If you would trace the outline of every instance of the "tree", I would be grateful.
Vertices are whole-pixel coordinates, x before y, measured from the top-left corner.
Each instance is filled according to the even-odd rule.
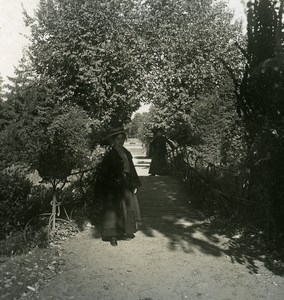
[[[7,123],[10,118],[11,120],[11,118],[10,114],[9,109],[4,100],[4,94],[3,79],[0,73],[0,132],[1,132]]]
[[[34,161],[33,164],[38,171],[44,182],[52,183],[53,193],[52,207],[53,219],[53,224],[52,228],[55,229],[56,216],[57,196],[58,185],[61,183],[65,184],[68,176],[70,176],[73,170],[81,168],[88,162],[88,168],[91,163],[88,159],[89,150],[88,135],[90,128],[91,121],[83,110],[76,107],[68,107],[55,117],[49,127],[47,127],[45,142],[41,144]]]
[[[0,133],[0,138],[2,142],[2,146],[0,151],[1,161],[7,166],[18,163],[27,165],[36,170],[39,166],[40,155],[57,139],[57,147],[72,147],[67,151],[74,151],[80,153],[77,147],[88,149],[87,136],[89,133],[91,122],[86,112],[77,106],[62,104],[57,100],[58,90],[58,84],[48,77],[37,75],[32,66],[31,62],[24,56],[15,72],[16,76],[10,79],[8,87],[7,99],[3,105],[3,110],[2,127]],[[71,163],[77,165],[70,169],[78,168],[79,157],[74,156],[67,158],[71,154],[66,152],[61,159],[69,159]],[[61,168],[57,168],[59,173]],[[75,133],[72,137],[71,132]],[[79,143],[76,147],[76,141]],[[46,164],[50,165],[50,161]]]
[[[147,1],[144,10],[144,29],[143,33],[146,51],[143,55],[147,69],[145,81],[149,92],[145,96],[153,105],[150,113],[151,117],[147,125],[149,127],[162,126],[171,138],[176,140],[179,144],[184,146],[188,145],[195,146],[206,144],[209,150],[211,142],[206,141],[209,132],[214,133],[216,138],[212,136],[209,140],[219,142],[220,149],[222,132],[216,140],[217,132],[229,125],[228,119],[237,118],[234,105],[235,100],[233,80],[229,78],[229,70],[234,69],[234,76],[240,76],[246,62],[235,43],[236,41],[242,43],[240,24],[232,24],[232,15],[222,3],[214,3],[210,1],[193,1]],[[208,115],[210,119],[216,121],[214,125],[204,119],[204,114]],[[227,120],[221,121],[226,111]],[[213,110],[216,116],[212,115]]]
[[[251,197],[258,198],[263,201],[259,205],[266,205],[266,211],[262,212],[270,215],[269,224],[274,224],[274,228],[283,232],[284,227],[283,218],[284,214],[283,193],[283,185],[284,179],[283,175],[284,137],[284,120],[283,116],[284,110],[283,102],[284,96],[284,46],[283,1],[258,0],[248,2],[248,42],[246,54],[247,58],[246,72],[244,74],[242,82],[240,86],[238,100],[238,107],[244,122],[247,133],[247,139],[248,151],[247,164],[251,170],[253,179],[251,183],[253,192]]]
[[[141,135],[141,131],[144,123],[147,118],[148,113],[146,112],[142,112],[144,113],[136,113],[132,119],[130,124],[129,125],[129,130],[128,134],[131,138],[132,137],[140,138]]]
[[[1,161],[4,167],[14,164],[21,163],[25,163],[32,164],[40,145],[45,139],[45,132],[47,127],[52,121],[52,113],[55,106],[56,102],[52,95],[56,85],[43,78],[38,77],[33,71],[29,61],[24,57],[21,61],[19,67],[15,70],[16,78],[9,78],[10,82],[8,86],[7,99],[3,106],[2,130],[0,132],[0,137],[2,146],[0,152]]]
[[[58,186],[61,182],[64,184],[73,171],[82,168],[87,164],[89,169],[91,163],[88,159],[90,152],[89,136],[91,131],[91,126],[92,122],[86,111],[75,105],[67,105],[58,101],[58,86],[53,79],[43,75],[38,77],[29,61],[23,58],[20,65],[16,70],[16,78],[10,78],[9,92],[7,94],[7,100],[3,106],[3,114],[2,125],[0,133],[1,146],[0,155],[3,169],[15,164],[21,167],[29,167],[27,172],[37,170],[44,182],[52,184],[53,194],[52,206],[53,218],[53,230],[55,226]]]
[[[1,74],[0,75],[0,103],[4,102],[3,101],[3,92],[4,94],[3,87],[3,78]]]
[[[283,113],[283,105],[280,99],[283,88],[281,84],[281,71],[283,67],[283,59],[284,51],[283,42],[284,38],[283,31],[283,1],[257,0],[248,2],[248,42],[246,55],[248,59],[246,70],[240,90],[239,105],[247,125],[251,121],[255,124],[260,125],[263,120],[260,120],[266,115],[270,115],[270,119],[279,119]],[[259,118],[260,123],[256,120]],[[252,133],[252,129],[248,130]],[[258,80],[262,81],[259,84]]]
[[[137,1],[106,1],[76,0],[72,1],[62,0],[41,0],[35,18],[31,18],[26,13],[26,24],[31,27],[32,34],[31,38],[30,57],[36,72],[53,80],[58,83],[57,100],[61,103],[78,105],[90,113],[91,118],[98,120],[103,126],[116,125],[130,121],[131,114],[138,109],[140,105],[139,95],[141,88],[141,67],[137,61],[139,40],[134,29],[137,22],[137,13],[138,5]]]
[[[38,150],[38,154],[35,158],[34,164],[39,172],[40,176],[45,179],[66,179],[71,173],[74,170],[84,166],[89,153],[90,155],[88,140],[88,135],[90,132],[91,121],[82,109],[75,107],[69,107],[64,109],[56,116],[55,116],[52,122],[47,128],[46,133],[45,142],[41,144]]]

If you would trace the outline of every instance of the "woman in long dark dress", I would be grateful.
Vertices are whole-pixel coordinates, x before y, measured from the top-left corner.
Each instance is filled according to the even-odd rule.
[[[104,240],[110,241],[111,245],[117,246],[117,239],[122,237],[125,238],[133,238],[134,234],[137,230],[137,222],[140,222],[140,212],[138,203],[135,195],[138,188],[141,184],[134,166],[131,153],[127,149],[123,147],[126,137],[123,127],[112,129],[110,136],[112,147],[104,155],[101,166],[101,185],[100,187],[101,191],[103,211],[102,238]]]
[[[167,143],[173,150],[174,146],[173,143],[163,135],[163,130],[159,128],[159,129],[156,130],[154,137],[150,145],[150,152],[152,159],[150,164],[149,173],[149,174],[153,176],[158,175],[167,175],[168,173],[167,152]]]

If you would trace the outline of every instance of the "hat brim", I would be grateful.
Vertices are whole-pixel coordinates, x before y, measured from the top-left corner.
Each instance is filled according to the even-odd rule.
[[[118,131],[110,134],[105,138],[107,139],[112,138],[110,137],[116,136],[120,134],[122,134],[126,135],[126,132],[124,130],[120,130],[122,131]]]

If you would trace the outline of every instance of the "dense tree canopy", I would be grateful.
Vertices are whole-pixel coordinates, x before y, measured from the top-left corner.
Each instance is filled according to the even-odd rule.
[[[258,0],[248,2],[248,42],[246,55],[248,59],[246,69],[239,92],[238,101],[238,106],[243,119],[247,134],[247,139],[248,151],[247,156],[248,164],[253,174],[255,191],[253,197],[261,199],[271,211],[272,216],[270,221],[274,228],[284,230],[283,215],[284,215],[283,190],[284,175],[283,177],[284,135],[284,43],[283,1]]]
[[[149,1],[146,6],[144,32],[146,43],[145,59],[147,67],[146,82],[148,89],[147,98],[152,104],[149,118],[144,132],[149,135],[149,129],[157,126],[165,128],[170,138],[174,139],[181,145],[189,145],[194,146],[206,144],[207,152],[215,153],[214,159],[220,159],[220,151],[222,136],[222,131],[231,126],[230,124],[239,121],[235,109],[234,83],[240,81],[246,60],[239,48],[244,42],[240,25],[232,23],[232,14],[222,2],[203,1]]]
[[[36,72],[49,78],[58,85],[57,98],[60,103],[77,104],[90,113],[92,117],[97,119],[102,123],[108,124],[124,123],[128,121],[133,113],[140,105],[141,76],[142,72],[138,59],[139,40],[134,29],[137,21],[137,6],[136,1],[106,1],[76,0],[72,1],[62,0],[41,0],[34,19],[26,15],[26,21],[32,30],[30,54],[31,60]]]
[[[152,124],[164,126],[182,144],[195,144],[200,141],[203,129],[198,125],[198,114],[202,114],[205,107],[202,103],[212,95],[217,99],[221,93],[231,95],[228,80],[228,68],[234,66],[236,75],[243,65],[242,57],[233,42],[241,40],[239,25],[231,23],[232,15],[221,2],[208,1],[192,1],[178,0],[133,1],[116,0],[110,1],[72,0],[41,0],[34,18],[25,13],[26,24],[31,28],[31,45],[16,74],[16,78],[11,80],[10,92],[8,98],[1,139],[5,141],[6,149],[13,148],[9,155],[2,154],[3,160],[14,161],[34,157],[30,152],[38,152],[45,141],[49,125],[68,107],[81,107],[91,119],[94,140],[104,137],[106,128],[129,122],[131,116],[143,100],[153,104]],[[225,100],[222,105],[231,107],[231,102],[226,105]]]
[[[232,15],[221,2],[215,3],[211,0],[203,1],[167,0],[143,1],[125,1],[121,0],[109,1],[91,1],[41,0],[35,18],[26,15],[26,21],[32,30],[30,57],[36,73],[46,76],[58,86],[56,97],[62,103],[75,103],[91,113],[92,117],[107,125],[127,122],[134,111],[138,108],[141,99],[162,106],[172,104],[172,110],[183,110],[184,114],[189,114],[195,96],[221,86],[224,79],[223,61],[230,65],[236,66],[240,60],[232,43],[240,38],[240,27],[231,24]]]
[[[248,38],[247,55],[248,59],[247,70],[243,82],[239,104],[242,112],[247,122],[251,121],[257,126],[262,125],[264,116],[269,116],[270,120],[274,119],[274,121],[278,120],[282,118],[284,109],[282,97],[284,95],[283,84],[283,71],[284,63],[283,58],[284,54],[283,11],[283,1],[277,1],[264,0],[260,1],[250,1],[248,4]]]

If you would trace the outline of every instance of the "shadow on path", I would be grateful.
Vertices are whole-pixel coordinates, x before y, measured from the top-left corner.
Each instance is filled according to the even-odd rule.
[[[259,266],[261,262],[265,267],[276,275],[284,276],[284,264],[279,260],[275,260],[272,254],[267,253],[267,250],[264,245],[260,241],[255,239],[255,234],[247,235],[233,235],[229,232],[227,233],[218,226],[211,226],[212,230],[228,237],[229,238],[228,247],[223,252],[230,258],[232,263],[238,263],[244,265],[246,265],[250,273],[259,274]]]
[[[209,229],[208,225],[203,222],[204,218],[201,213],[196,210],[191,206],[189,197],[183,189],[180,183],[177,179],[167,176],[161,177],[141,177],[142,185],[138,195],[141,211],[143,223],[141,230],[147,237],[155,237],[155,230],[164,235],[168,240],[167,248],[171,251],[175,251],[181,249],[187,253],[192,253],[197,249],[201,252],[209,255],[218,256],[222,256],[222,251],[217,244],[219,241],[214,232]]]
[[[167,248],[171,251],[178,251],[180,249],[186,253],[190,253],[198,251],[207,255],[216,256],[226,255],[230,258],[232,263],[237,263],[246,265],[250,273],[258,273],[261,262],[271,271],[277,275],[284,275],[283,269],[280,264],[276,264],[271,257],[264,255],[265,250],[255,243],[252,237],[249,241],[247,237],[233,236],[225,232],[224,228],[220,226],[214,226],[205,221],[203,214],[195,208],[191,202],[191,198],[185,190],[181,182],[177,179],[169,176],[157,177],[148,177],[140,177],[143,184],[139,192],[139,200],[143,222],[142,232],[149,237],[155,237],[155,231],[157,231],[166,237],[168,240]]]

